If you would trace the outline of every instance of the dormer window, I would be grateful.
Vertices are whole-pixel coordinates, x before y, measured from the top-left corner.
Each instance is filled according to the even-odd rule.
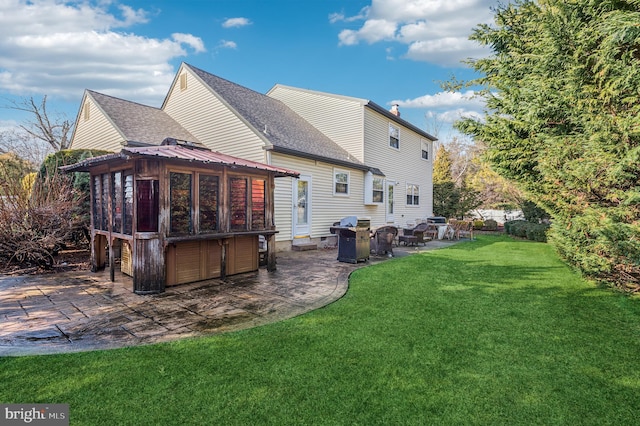
[[[394,125],[390,123],[389,126],[389,146],[395,149],[399,149],[399,137],[400,129]]]

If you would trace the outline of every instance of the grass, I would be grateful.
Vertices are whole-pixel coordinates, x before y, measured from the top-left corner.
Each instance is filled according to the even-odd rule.
[[[624,425],[637,423],[636,397],[640,388],[640,305],[638,300],[587,283],[560,262],[549,245],[480,235],[476,240],[446,249],[393,260],[358,270],[351,276],[349,292],[337,303],[297,318],[241,332],[151,346],[74,354],[0,359],[0,403],[69,403],[72,424],[272,424],[276,425],[299,424],[519,424]]]

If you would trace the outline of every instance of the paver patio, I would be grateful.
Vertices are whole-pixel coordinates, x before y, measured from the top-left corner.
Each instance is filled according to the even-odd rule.
[[[28,355],[105,349],[168,341],[183,338],[244,329],[293,317],[326,305],[342,297],[348,289],[348,275],[357,268],[387,259],[385,256],[373,256],[369,262],[356,264],[337,262],[337,249],[323,249],[314,251],[278,253],[278,271],[269,272],[262,268],[258,271],[234,276],[171,287],[165,293],[154,295],[137,295],[132,292],[132,278],[117,273],[115,282],[110,282],[108,272],[93,273],[86,271],[51,274],[0,277],[0,356]],[[454,243],[447,241],[434,241],[421,248],[395,248],[396,256],[442,247]]]

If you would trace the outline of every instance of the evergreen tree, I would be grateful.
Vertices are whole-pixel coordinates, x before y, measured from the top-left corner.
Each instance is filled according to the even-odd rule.
[[[442,216],[446,218],[455,217],[460,196],[452,179],[451,172],[452,161],[448,152],[444,144],[440,144],[435,156],[433,170],[433,205],[434,215],[438,216]]]
[[[434,162],[433,173],[433,186],[434,214],[438,216],[442,216],[446,218],[462,218],[469,212],[482,204],[480,193],[466,184],[467,177],[464,173],[458,177],[458,182],[454,181],[452,174],[453,162],[450,153],[442,143],[437,151]]]
[[[531,200],[551,214],[553,223],[549,237],[565,259],[589,276],[603,279],[625,286],[636,286],[640,279],[640,21],[640,0],[595,1],[591,0],[519,0],[495,10],[495,26],[480,25],[471,38],[492,48],[493,55],[471,63],[482,77],[468,84],[482,86],[480,93],[487,102],[485,121],[462,120],[457,126],[460,130],[485,142],[488,146],[488,157],[494,169],[503,176],[516,182]]]
[[[433,168],[433,183],[436,184],[448,182],[453,182],[451,173],[452,163],[449,153],[444,145],[445,144],[440,144],[436,153]]]

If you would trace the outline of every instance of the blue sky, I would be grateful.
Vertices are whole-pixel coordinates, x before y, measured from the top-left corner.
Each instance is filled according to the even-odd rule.
[[[498,5],[498,0],[161,0],[0,0],[0,105],[18,97],[48,95],[48,107],[74,120],[85,88],[154,106],[160,106],[178,67],[183,61],[264,94],[276,83],[368,99],[387,108],[398,102],[403,118],[443,139],[450,137],[450,123],[462,114],[478,115],[483,105],[463,94],[443,93],[438,83],[454,76],[467,80],[474,74],[459,61],[469,57],[478,58],[490,53],[467,39],[475,25],[492,22],[491,7]],[[0,129],[7,129],[24,119],[19,113],[3,108],[0,112]]]

